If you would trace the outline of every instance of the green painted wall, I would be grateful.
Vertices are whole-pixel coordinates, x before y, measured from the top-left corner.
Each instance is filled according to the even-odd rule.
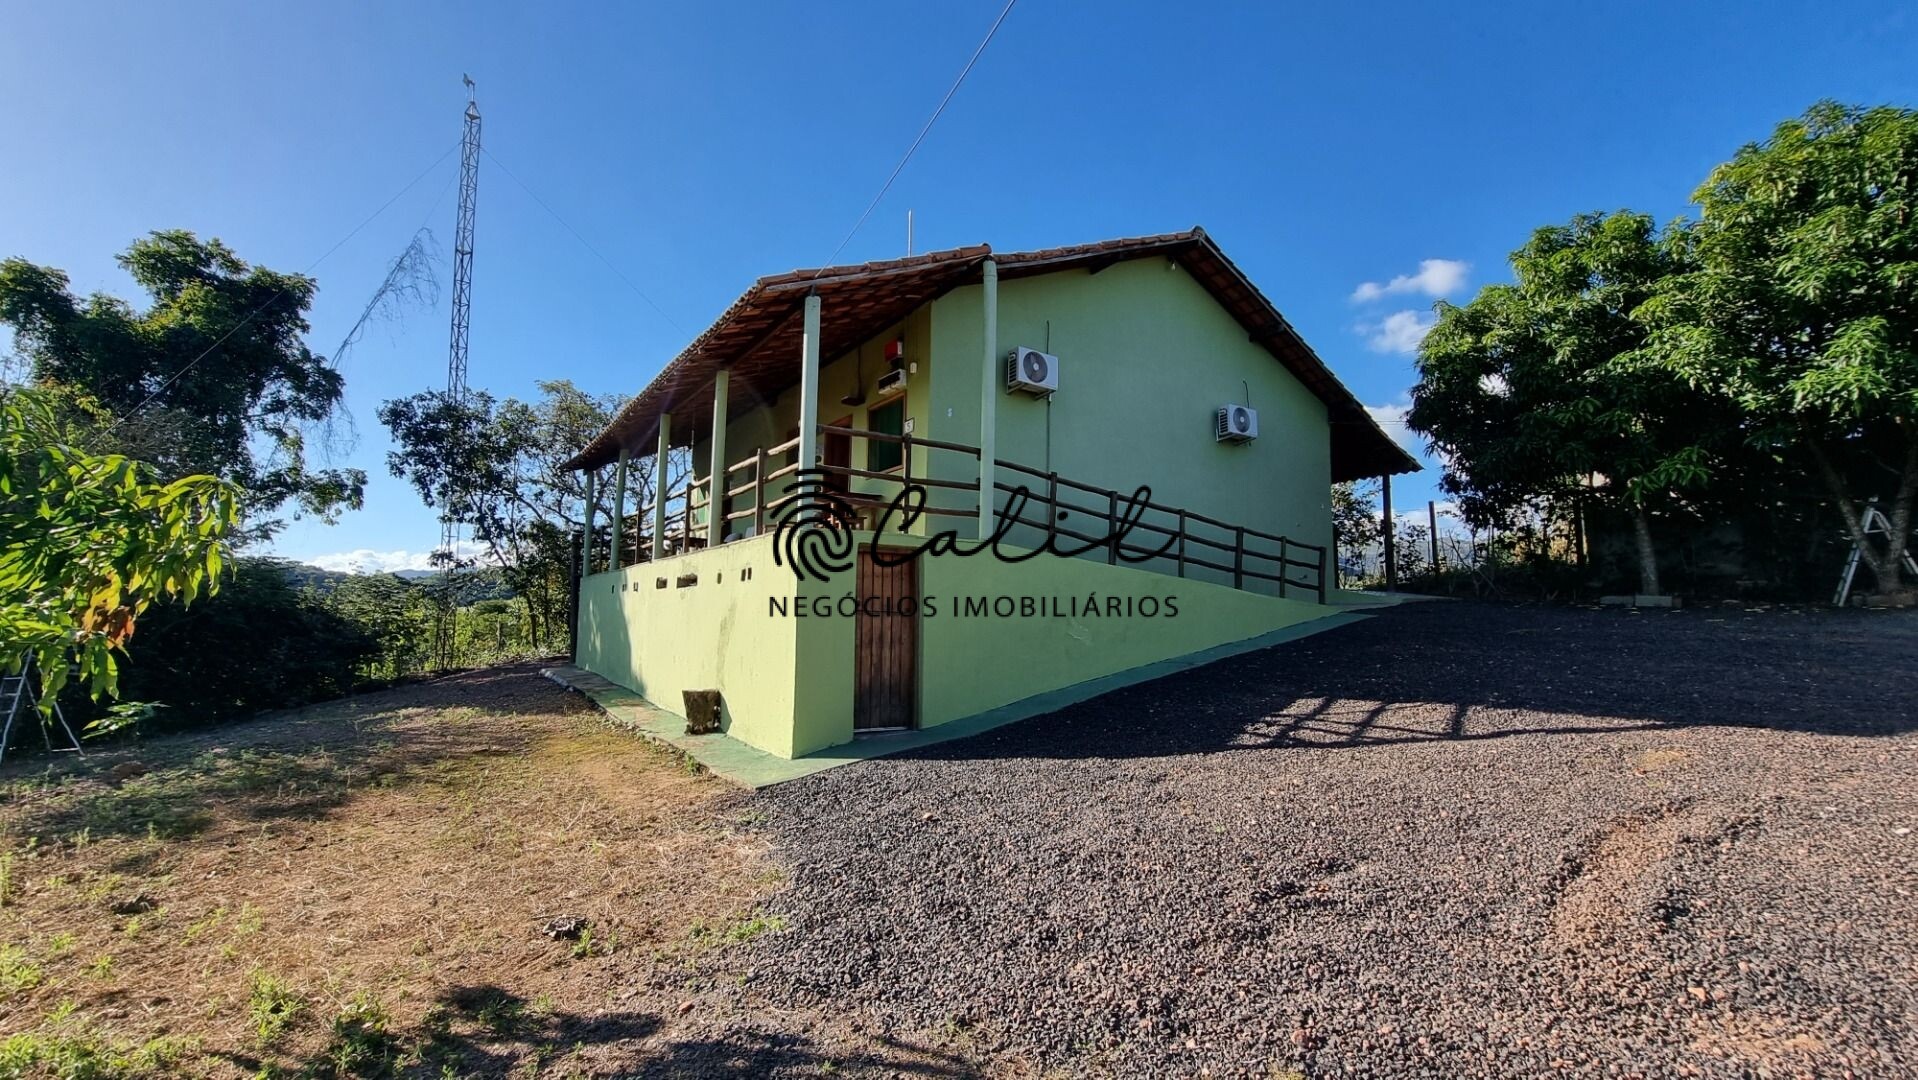
[[[1331,543],[1329,428],[1325,407],[1175,262],[1154,258],[1117,264],[1097,274],[1076,270],[1000,282],[998,344],[1001,355],[1017,345],[1041,349],[1061,358],[1060,390],[1048,402],[1021,394],[1001,394],[996,403],[997,456],[1091,484],[1129,491],[1147,483],[1155,501],[1322,546]],[[948,438],[977,444],[982,338],[981,287],[970,285],[933,303],[933,413]],[[1216,408],[1247,398],[1260,416],[1261,438],[1249,444],[1219,444],[1213,436]],[[1105,532],[1104,516],[1069,515],[1065,523],[1091,535]],[[1227,563],[1230,557],[1193,547],[1193,553]],[[1230,575],[1194,570],[1195,576],[1230,581]],[[969,466],[949,465],[954,478],[969,476]],[[1026,482],[1024,477],[1002,473],[1002,483]],[[1035,543],[1031,533],[1012,538]]]
[[[1335,613],[1333,609],[1122,566],[1044,555],[1010,566],[989,557],[926,559],[922,564],[922,591],[938,599],[939,615],[922,620],[921,725],[927,727],[973,715],[1038,694],[1162,660],[1180,657]],[[955,597],[1000,595],[1059,599],[1098,597],[1101,612],[1109,599],[1172,598],[1179,609],[1177,616],[954,618]]]
[[[772,563],[770,537],[753,539],[589,576],[582,581],[578,665],[635,691],[660,708],[683,716],[683,690],[720,688],[723,696],[722,729],[734,737],[779,756],[794,756],[796,623],[768,617],[768,597],[791,594],[794,580],[789,571]],[[679,588],[675,582],[683,574],[697,574],[697,584]],[[810,688],[802,703],[818,711]]]

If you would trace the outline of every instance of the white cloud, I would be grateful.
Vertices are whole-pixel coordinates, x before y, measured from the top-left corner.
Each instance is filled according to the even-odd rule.
[[[1396,276],[1386,283],[1366,282],[1357,287],[1350,298],[1355,303],[1371,302],[1386,296],[1414,293],[1435,297],[1447,296],[1463,288],[1467,280],[1470,264],[1464,261],[1441,259],[1421,260],[1417,274]]]
[[[305,561],[324,570],[354,574],[372,574],[432,570],[431,551],[416,552],[407,550],[381,551],[364,548],[351,551],[321,555]],[[469,541],[461,541],[456,546],[456,550],[462,559],[483,558],[484,547]]]
[[[1361,321],[1356,328],[1366,338],[1368,347],[1377,352],[1414,355],[1427,332],[1435,325],[1437,317],[1412,310],[1393,312],[1378,320]]]
[[[1369,405],[1365,407],[1368,414],[1392,439],[1409,452],[1416,455],[1423,451],[1423,438],[1409,428],[1404,421],[1409,409],[1409,404]]]

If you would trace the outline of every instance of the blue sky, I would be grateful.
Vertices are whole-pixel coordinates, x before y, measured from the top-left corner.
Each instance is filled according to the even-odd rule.
[[[487,149],[618,268],[615,274],[489,160],[481,169],[470,382],[500,395],[531,395],[535,380],[563,375],[596,392],[632,394],[756,276],[819,263],[831,254],[997,14],[1001,0],[937,4],[862,3],[749,5],[8,3],[0,46],[0,99],[9,103],[0,170],[0,252],[67,269],[79,291],[133,292],[110,257],[148,229],[180,226],[223,239],[248,260],[303,271],[457,141],[464,72],[478,80]],[[1460,299],[1505,274],[1503,258],[1533,227],[1588,210],[1627,206],[1673,217],[1712,165],[1817,99],[1918,103],[1918,19],[1885,3],[1342,5],[1107,3],[1022,0],[936,128],[840,262],[901,255],[906,209],[913,208],[918,250],[984,241],[1004,251],[1205,225],[1362,399],[1389,417],[1412,381],[1409,350],[1437,293]],[[333,526],[296,522],[275,543],[287,557],[396,566],[424,558],[439,536],[435,518],[385,468],[379,401],[444,383],[445,302],[399,326],[376,327],[343,364],[360,445],[343,460],[371,473],[366,509]],[[312,347],[329,353],[422,221],[451,249],[452,156],[319,265]],[[1434,494],[1434,468],[1398,485],[1403,507]]]

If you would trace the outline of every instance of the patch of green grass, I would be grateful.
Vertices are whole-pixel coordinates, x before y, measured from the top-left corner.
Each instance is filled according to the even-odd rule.
[[[102,954],[93,961],[88,967],[88,974],[98,979],[111,979],[114,974],[114,959],[111,954]]]
[[[332,1039],[325,1052],[327,1062],[338,1076],[370,1077],[391,1075],[395,1071],[401,1057],[400,1042],[391,1030],[391,1017],[383,1004],[366,990],[356,992],[332,1021]]]
[[[694,926],[689,936],[693,944],[701,948],[745,943],[765,933],[784,931],[788,925],[788,921],[784,916],[755,912],[749,916],[735,921],[723,927],[712,927],[701,923]]]
[[[248,1014],[261,1045],[269,1044],[277,1040],[292,1024],[306,1003],[285,981],[266,972],[257,971],[253,973],[248,1003]]]
[[[59,956],[64,955],[73,949],[75,942],[75,935],[70,932],[61,932],[53,935],[48,939],[47,950],[49,956]]]
[[[43,978],[43,972],[40,966],[33,962],[23,947],[16,945],[0,946],[0,1000],[32,989],[40,984]]]
[[[174,1073],[181,1059],[196,1045],[189,1040],[163,1037],[141,1044],[114,1042],[96,1032],[83,1030],[66,1032],[35,1031],[17,1033],[0,1042],[0,1077],[50,1076],[68,1080],[116,1080]]]

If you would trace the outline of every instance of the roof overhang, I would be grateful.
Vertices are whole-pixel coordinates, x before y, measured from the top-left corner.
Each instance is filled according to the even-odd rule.
[[[986,244],[861,265],[802,270],[759,279],[614,417],[613,422],[565,465],[569,469],[595,468],[616,461],[622,446],[631,454],[650,452],[664,417],[670,415],[674,445],[690,444],[695,433],[711,430],[714,374],[729,367],[729,417],[744,414],[798,383],[803,304],[806,296],[817,293],[822,303],[821,357],[831,359],[864,342],[950,290],[982,280],[981,263],[992,257],[1002,280],[1074,269],[1098,271],[1118,262],[1158,256],[1175,260],[1244,326],[1251,340],[1265,348],[1326,405],[1331,426],[1332,481],[1419,471],[1421,465],[1389,437],[1275,308],[1202,230],[1000,255]]]

